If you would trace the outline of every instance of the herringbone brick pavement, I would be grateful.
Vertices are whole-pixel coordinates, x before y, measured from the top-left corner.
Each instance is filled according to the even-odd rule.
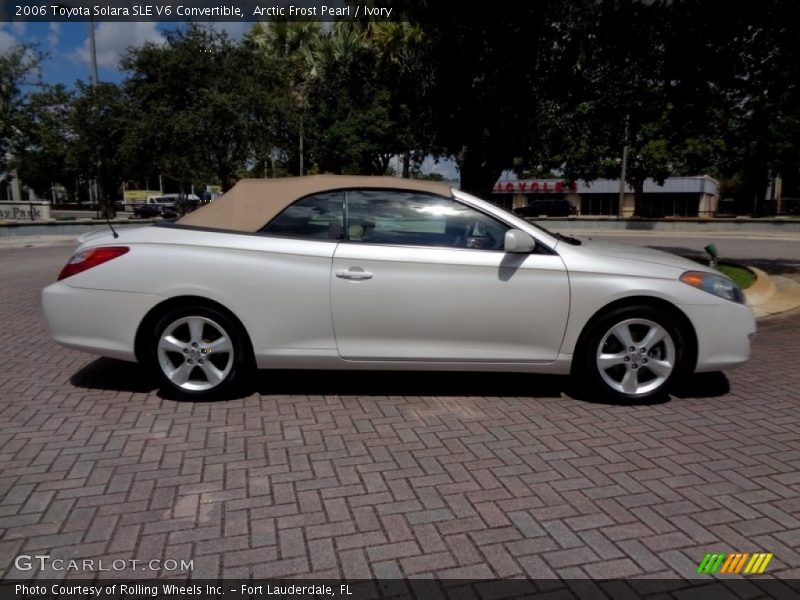
[[[70,248],[0,250],[0,575],[11,577],[142,576],[126,562],[124,570],[97,572],[97,561],[193,560],[193,569],[146,572],[146,576],[203,578],[248,576],[505,578],[512,577],[692,577],[706,551],[774,552],[769,574],[800,578],[800,314],[761,322],[752,362],[727,376],[699,378],[669,402],[644,406],[613,406],[565,397],[563,378],[488,374],[261,373],[257,395],[216,403],[187,403],[160,398],[153,379],[138,367],[59,348],[45,335],[38,292],[55,277]],[[14,558],[22,554],[95,561],[90,572],[15,569]]]

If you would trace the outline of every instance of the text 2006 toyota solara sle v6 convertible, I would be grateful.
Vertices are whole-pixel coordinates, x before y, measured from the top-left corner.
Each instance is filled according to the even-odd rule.
[[[539,228],[473,196],[441,184],[384,177],[323,176],[242,181],[220,199],[174,222],[120,231],[117,239],[108,231],[87,235],[56,281],[43,291],[44,314],[52,336],[61,344],[100,355],[145,363],[159,374],[167,391],[189,398],[218,397],[247,378],[252,368],[489,371],[572,374],[604,397],[619,401],[640,401],[664,394],[672,383],[689,373],[729,369],[746,362],[756,322],[737,285],[715,270],[663,252],[564,237]]]

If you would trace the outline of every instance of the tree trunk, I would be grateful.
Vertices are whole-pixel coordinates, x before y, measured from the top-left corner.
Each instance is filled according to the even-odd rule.
[[[644,205],[644,179],[638,179],[632,182],[634,191],[634,212],[633,216],[639,217],[644,216],[648,216],[646,208]]]
[[[232,176],[231,170],[227,164],[223,162],[217,162],[217,174],[219,178],[222,192],[223,193],[227,192],[235,183]]]
[[[410,170],[411,152],[407,150],[403,154],[403,158],[402,177],[408,179],[410,178]]]
[[[188,211],[188,200],[185,192],[187,185],[191,185],[180,181],[179,186],[179,190],[178,197],[175,204],[175,209],[178,217],[184,216]]]
[[[756,215],[760,215],[764,213],[766,208],[764,200],[769,183],[768,168],[762,163],[753,160],[753,165],[746,175],[747,179],[747,187],[749,194],[753,199],[751,208],[748,208],[748,212]]]
[[[99,208],[101,216],[104,218],[112,219],[115,218],[116,214],[114,202],[111,200],[103,193],[100,197],[99,202]]]
[[[98,195],[98,207],[100,214],[103,218],[112,219],[116,217],[116,208],[113,198],[109,192],[110,189],[117,189],[110,183],[100,178],[98,181],[99,186]]]
[[[491,160],[487,158],[478,146],[464,146],[459,159],[461,190],[487,200],[493,190],[496,183],[504,168],[502,160]]]

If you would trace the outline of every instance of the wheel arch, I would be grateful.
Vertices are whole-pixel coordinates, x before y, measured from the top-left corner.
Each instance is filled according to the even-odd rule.
[[[225,306],[213,300],[201,296],[183,295],[166,299],[149,310],[138,326],[135,337],[134,348],[135,355],[138,362],[144,364],[147,359],[146,345],[148,332],[155,326],[159,319],[169,311],[189,305],[198,305],[217,310],[223,313],[236,323],[244,334],[244,342],[247,352],[246,359],[254,364],[254,352],[250,334],[238,316]]]
[[[584,325],[576,342],[572,357],[580,356],[588,334],[595,322],[607,314],[617,309],[635,306],[647,306],[661,310],[672,316],[685,337],[685,349],[686,356],[684,364],[684,369],[686,373],[694,372],[697,363],[698,349],[698,341],[695,329],[690,319],[680,308],[668,301],[661,298],[650,296],[638,295],[618,299],[607,304],[596,311]],[[573,359],[573,368],[576,363]]]

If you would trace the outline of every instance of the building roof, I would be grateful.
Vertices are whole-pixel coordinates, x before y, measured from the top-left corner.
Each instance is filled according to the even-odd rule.
[[[717,194],[718,182],[710,177],[704,176],[683,176],[669,177],[665,179],[663,185],[659,185],[657,181],[649,178],[645,180],[643,189],[644,193],[694,193]],[[619,179],[598,179],[587,183],[582,181],[577,181],[577,193],[581,194],[594,193],[619,193]],[[626,184],[626,193],[633,193],[631,186]]]
[[[358,188],[411,190],[446,196],[451,196],[451,189],[449,185],[436,182],[387,177],[315,175],[314,176],[266,179],[243,179],[221,197],[178,219],[177,224],[245,232],[256,232],[296,200],[315,193]]]

